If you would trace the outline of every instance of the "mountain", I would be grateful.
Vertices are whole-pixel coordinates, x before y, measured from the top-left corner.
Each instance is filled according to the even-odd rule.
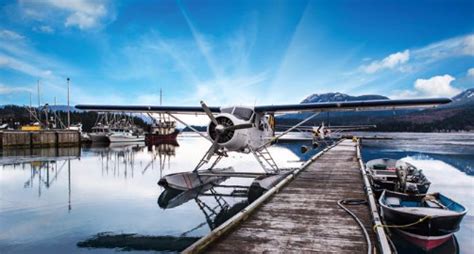
[[[67,112],[68,106],[66,105],[48,105],[49,110],[54,111],[60,111]],[[82,112],[82,110],[77,109],[73,106],[69,106],[70,110],[70,112]],[[0,105],[0,109],[4,109],[5,107],[14,106],[22,107],[23,106],[16,105],[10,104],[12,105]],[[37,109],[39,107],[33,106],[32,107]]]
[[[335,93],[313,94],[304,99],[301,103],[309,103],[328,102],[332,102],[353,101],[376,100],[380,100],[389,99],[389,98],[384,96],[378,95],[369,95],[355,96],[351,96],[346,94],[335,92],[337,93]]]
[[[474,88],[470,88],[453,97],[453,102],[433,108],[371,111],[362,111],[356,112],[352,111],[344,112],[328,112],[322,113],[311,120],[308,124],[313,125],[318,125],[322,122],[333,125],[340,125],[377,124],[377,131],[433,131],[456,130],[474,130]],[[304,99],[301,103],[321,102],[375,100],[378,99],[388,99],[387,97],[379,95],[371,95],[353,96],[341,93],[327,93],[325,94],[313,94]],[[293,124],[299,122],[313,113],[302,113],[300,114],[288,114],[277,117],[278,124]]]
[[[452,98],[453,102],[445,106],[449,107],[467,105],[474,105],[474,88],[471,88],[464,91],[457,95]]]

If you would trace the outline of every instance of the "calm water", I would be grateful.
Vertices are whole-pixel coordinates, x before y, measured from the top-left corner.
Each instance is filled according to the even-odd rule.
[[[44,149],[31,151],[3,151],[2,164],[0,170],[0,253],[80,253],[85,252],[100,253],[117,252],[113,249],[78,247],[78,243],[93,239],[98,234],[106,233],[120,239],[128,234],[137,234],[139,243],[131,243],[133,249],[148,248],[174,251],[180,250],[183,246],[191,243],[207,233],[216,225],[215,220],[222,221],[226,212],[236,204],[245,205],[246,197],[226,197],[217,200],[211,196],[198,197],[171,208],[161,208],[157,201],[164,189],[156,184],[162,175],[192,170],[211,143],[199,137],[183,137],[178,140],[179,146],[175,147],[171,145],[155,147],[151,150],[141,144],[121,146],[60,149],[59,153],[54,149]],[[219,165],[223,167],[233,166],[236,171],[263,172],[252,155],[231,154],[229,158],[222,159]],[[278,164],[293,168],[301,165],[300,158],[288,148],[275,146],[270,149]],[[223,184],[249,186],[252,179],[227,179]],[[234,189],[222,188],[215,188],[218,193],[229,194]]]
[[[251,179],[228,179],[220,184],[235,188],[214,188],[205,193],[217,193],[221,196],[187,194],[183,196],[175,196],[156,184],[163,175],[191,170],[209,146],[209,142],[198,137],[186,136],[178,139],[179,146],[166,145],[150,149],[141,144],[105,147],[73,148],[57,150],[53,149],[2,151],[0,174],[0,253],[108,253],[120,250],[143,250],[139,253],[152,252],[149,250],[178,251],[204,235],[247,204],[246,195],[242,195],[242,190],[251,183]],[[430,134],[420,135],[395,134],[405,138],[397,143],[392,140],[364,142],[363,156],[365,160],[381,157],[403,158],[422,168],[432,182],[431,191],[440,191],[462,203],[470,209],[474,206],[474,182],[473,177],[474,155],[474,134],[455,138]],[[317,151],[302,155],[299,151],[302,142],[281,144],[271,148],[271,153],[279,165],[286,167],[296,167]],[[252,155],[230,154],[229,158],[222,159],[220,167],[233,166],[236,171],[262,172]],[[470,211],[463,221],[461,230],[456,235],[463,253],[467,253],[474,248],[473,239],[474,220]],[[446,142],[465,142],[453,145]]]

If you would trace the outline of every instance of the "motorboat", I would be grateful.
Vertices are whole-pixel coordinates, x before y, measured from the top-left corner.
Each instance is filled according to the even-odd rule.
[[[366,163],[366,166],[371,184],[375,192],[379,194],[385,189],[392,190],[396,190],[396,184],[398,180],[398,177],[396,173],[396,166],[397,160],[393,159],[386,158],[377,159],[371,160]]]
[[[383,190],[396,191],[406,193],[422,194],[427,193],[431,183],[422,172],[422,170],[409,163],[402,160],[397,160],[386,158],[372,160],[367,162],[366,166],[371,184],[376,195],[379,197]]]
[[[108,137],[107,137],[110,131],[110,129],[108,125],[102,125],[100,124],[93,127],[92,126],[92,130],[88,135],[93,143],[108,143],[109,141]]]
[[[458,231],[462,220],[467,211],[465,207],[451,199],[439,193],[425,194],[408,194],[389,191],[385,190],[381,195],[379,199],[379,203],[382,217],[386,225],[399,233],[410,242],[426,251],[431,250],[441,245],[450,239],[454,233]]]

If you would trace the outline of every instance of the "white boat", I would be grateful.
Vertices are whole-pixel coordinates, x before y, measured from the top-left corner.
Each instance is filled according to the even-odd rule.
[[[106,136],[106,137],[110,143],[121,142],[140,142],[145,140],[145,136],[137,133],[134,133],[131,129],[113,128]]]

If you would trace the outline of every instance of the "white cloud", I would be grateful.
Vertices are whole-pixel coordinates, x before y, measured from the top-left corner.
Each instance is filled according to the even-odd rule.
[[[45,33],[50,34],[54,33],[55,30],[50,26],[46,25],[41,25],[43,26],[34,27],[33,30],[37,32]]]
[[[52,76],[52,70],[42,69],[23,61],[22,60],[0,54],[0,68],[3,67],[9,68],[29,75],[33,77],[36,77],[47,78]]]
[[[45,22],[46,21],[55,21],[52,19],[60,19],[65,27],[77,27],[82,30],[94,28],[100,26],[108,16],[111,13],[105,0],[76,0],[72,1],[64,0],[45,0],[41,1],[23,0],[19,2],[23,13],[27,17]]]
[[[381,70],[388,69],[393,69],[400,66],[402,64],[407,62],[410,58],[410,51],[408,50],[404,50],[406,51],[394,53],[379,61],[374,61],[367,65],[362,66],[362,69],[367,73],[374,73]]]
[[[455,78],[447,74],[442,76],[435,76],[431,78],[427,79],[417,79],[415,82],[415,89],[424,95],[432,97],[441,96],[446,96],[450,97],[454,96],[460,92],[460,90],[451,86],[451,82],[455,80]]]
[[[468,68],[467,75],[469,77],[473,77],[474,79],[474,68],[470,68],[469,70]]]
[[[31,92],[31,89],[24,87],[15,87],[7,86],[5,85],[0,83],[0,95],[13,94],[13,93],[24,92]]]
[[[391,69],[395,69],[399,71],[404,72],[416,70],[426,66],[431,63],[452,57],[465,56],[474,56],[474,34],[456,37],[433,43],[420,48],[408,49],[401,52],[394,53],[381,60],[376,60],[367,65],[361,65],[358,69],[368,74],[375,73],[382,70]]]
[[[4,29],[2,30],[0,30],[0,39],[15,40],[21,40],[25,37],[13,31],[8,30]]]
[[[414,83],[414,90],[407,90],[397,91],[390,97],[395,98],[405,98],[428,97],[452,97],[460,93],[461,90],[452,86],[450,83],[456,79],[450,75],[446,74],[432,77],[428,79],[417,79]]]

